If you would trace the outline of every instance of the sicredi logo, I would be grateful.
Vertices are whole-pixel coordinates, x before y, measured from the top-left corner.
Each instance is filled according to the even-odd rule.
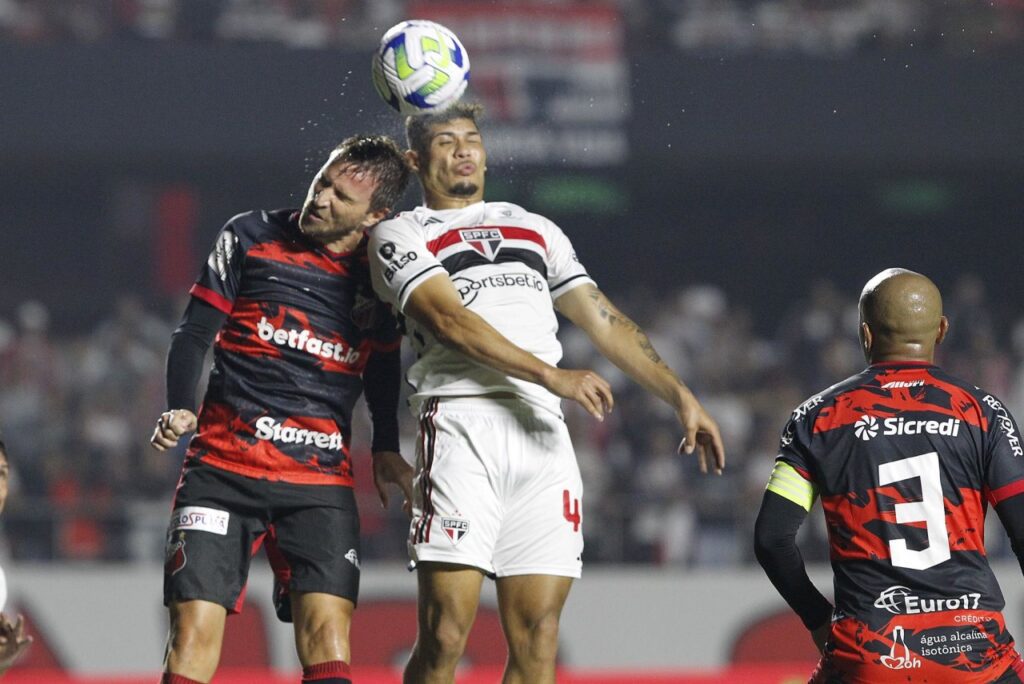
[[[226,535],[230,516],[228,512],[211,508],[198,506],[186,506],[174,510],[171,517],[170,530],[192,530],[209,532],[221,535]]]
[[[267,415],[256,420],[256,431],[255,435],[258,439],[286,444],[302,444],[328,450],[339,451],[343,448],[343,435],[339,432],[328,433],[292,426],[285,426]]]
[[[873,416],[863,415],[856,422],[854,426],[855,435],[866,442],[878,434],[878,428],[877,421]]]
[[[854,423],[854,433],[861,440],[868,441],[880,433],[884,436],[905,436],[929,434],[958,437],[961,421],[957,419],[950,418],[943,421],[908,419],[901,417],[886,418],[881,421],[881,432],[879,428],[879,422],[874,416],[864,415]]]
[[[357,362],[360,357],[360,352],[341,343],[325,341],[313,335],[311,331],[304,329],[300,331],[277,328],[263,316],[257,325],[257,333],[260,339],[273,343],[279,346],[300,350],[314,356],[350,364]]]

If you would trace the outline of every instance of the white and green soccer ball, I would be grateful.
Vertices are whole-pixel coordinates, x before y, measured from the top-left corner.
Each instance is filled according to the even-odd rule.
[[[385,33],[372,61],[373,83],[380,96],[392,107],[403,114],[415,114],[441,111],[458,101],[465,91],[468,84],[470,69],[468,54],[455,34],[440,24],[425,20],[408,20],[397,24]]]

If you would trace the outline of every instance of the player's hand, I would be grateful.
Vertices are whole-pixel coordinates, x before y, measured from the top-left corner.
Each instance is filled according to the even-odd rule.
[[[576,401],[586,410],[597,419],[603,421],[604,415],[612,410],[614,401],[610,385],[603,377],[591,370],[575,370],[554,368],[544,380],[543,385],[550,391],[560,397]]]
[[[412,485],[413,469],[398,452],[379,451],[372,454],[373,468],[373,481],[378,493],[383,508],[387,508],[389,500],[387,485],[393,484],[398,486],[404,494],[403,509],[407,515],[412,516]]]
[[[187,409],[178,409],[165,412],[159,418],[155,429],[150,441],[152,447],[159,451],[164,451],[174,447],[178,442],[181,436],[196,429],[198,423],[196,415]]]
[[[707,413],[691,392],[682,392],[677,403],[677,417],[686,432],[678,449],[679,453],[691,454],[696,450],[701,472],[707,474],[712,463],[716,474],[721,474],[725,465],[725,452],[718,425]]]
[[[811,631],[812,639],[818,651],[824,654],[826,643],[831,631],[831,619],[819,627]]]
[[[12,624],[5,614],[0,613],[0,672],[4,672],[14,664],[29,647],[33,641],[32,637],[25,634],[24,619],[22,615],[18,615],[16,622]]]

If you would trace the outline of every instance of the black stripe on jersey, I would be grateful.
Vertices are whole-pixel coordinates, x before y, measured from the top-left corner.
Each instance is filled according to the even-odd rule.
[[[589,275],[585,273],[581,273],[564,280],[550,288],[552,293],[553,293],[565,285],[579,278],[589,278]]]
[[[411,278],[401,287],[397,298],[400,303],[405,292],[411,284],[419,279],[424,275],[435,269],[441,267],[436,264],[425,269]]]
[[[546,280],[547,276],[547,269],[546,264],[542,256],[531,250],[503,247],[498,252],[493,260],[488,259],[474,250],[465,250],[443,259],[441,263],[450,275],[475,266],[514,262],[522,263],[536,271]]]

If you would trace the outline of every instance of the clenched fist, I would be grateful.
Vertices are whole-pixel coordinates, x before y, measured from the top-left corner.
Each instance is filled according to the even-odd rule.
[[[160,451],[164,451],[175,446],[182,435],[194,431],[197,426],[197,417],[192,411],[185,409],[177,409],[164,412],[159,418],[150,442],[153,447]]]

